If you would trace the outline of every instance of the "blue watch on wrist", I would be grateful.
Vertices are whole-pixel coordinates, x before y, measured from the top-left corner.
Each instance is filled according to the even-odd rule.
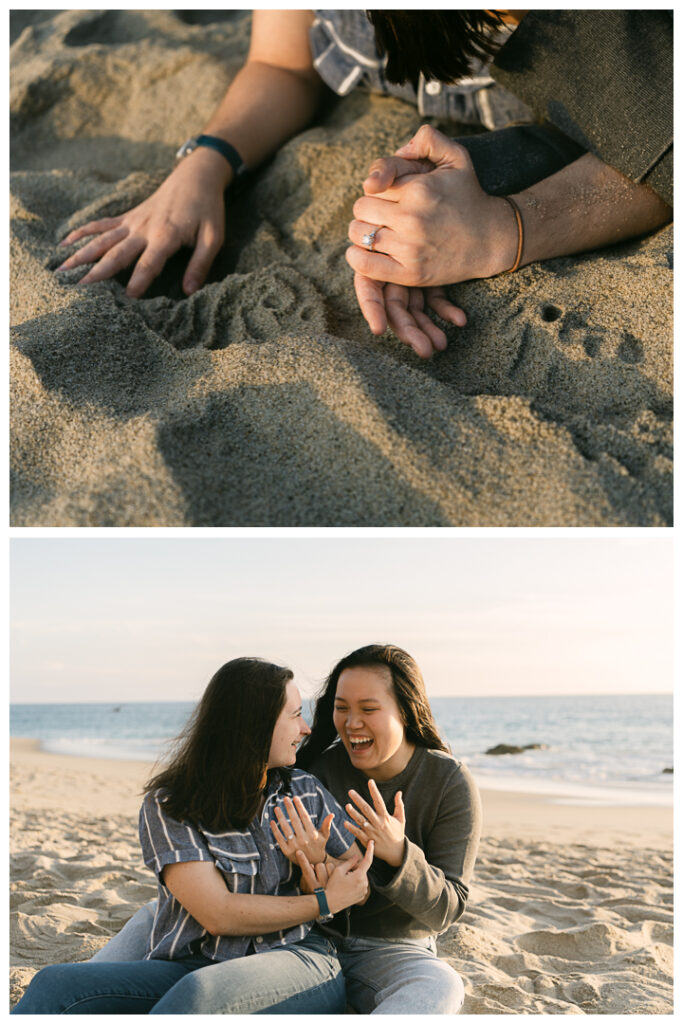
[[[192,137],[185,142],[175,154],[178,161],[200,147],[205,147],[213,149],[221,154],[229,162],[236,178],[245,172],[247,168],[236,148],[223,139],[215,136],[202,134]]]
[[[314,895],[317,897],[320,913],[316,920],[323,923],[332,920],[334,915],[331,912],[327,900],[325,890],[321,887],[314,889]]]

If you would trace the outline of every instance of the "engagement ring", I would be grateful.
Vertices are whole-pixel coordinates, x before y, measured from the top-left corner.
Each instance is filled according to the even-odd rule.
[[[376,234],[380,227],[376,227],[372,232],[363,234],[362,239],[362,245],[370,251],[374,251],[373,248]]]

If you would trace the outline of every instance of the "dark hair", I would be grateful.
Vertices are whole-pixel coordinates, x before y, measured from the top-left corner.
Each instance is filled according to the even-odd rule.
[[[498,11],[464,11],[460,10],[430,11],[397,10],[393,11],[366,11],[367,15],[374,27],[376,43],[379,54],[388,56],[385,74],[389,82],[398,83],[416,81],[420,71],[427,80],[434,79],[448,83],[455,82],[471,74],[471,62],[474,58],[487,62],[500,47],[492,32],[503,24],[503,19]]]
[[[237,658],[223,665],[213,676],[183,731],[176,740],[170,763],[145,785],[144,793],[162,787],[169,791],[163,806],[172,817],[217,830],[227,825],[244,828],[256,814],[264,785],[273,730],[286,701],[286,685],[294,676],[290,670],[257,658]],[[282,779],[287,780],[290,774],[284,769],[279,769]]]
[[[309,768],[319,755],[332,744],[337,735],[333,722],[334,701],[339,677],[344,670],[350,668],[388,668],[392,680],[394,697],[398,703],[407,739],[418,746],[449,752],[448,748],[439,735],[427,697],[424,681],[418,665],[409,654],[397,646],[381,644],[364,646],[342,658],[331,671],[316,702],[311,734],[307,736],[299,748],[296,767]]]

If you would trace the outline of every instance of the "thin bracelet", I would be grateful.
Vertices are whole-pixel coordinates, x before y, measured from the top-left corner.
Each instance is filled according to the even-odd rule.
[[[517,225],[518,233],[518,246],[515,260],[513,264],[507,272],[511,273],[517,270],[520,264],[522,256],[524,239],[524,231],[522,215],[518,205],[510,196],[501,196],[511,207],[514,213]]]

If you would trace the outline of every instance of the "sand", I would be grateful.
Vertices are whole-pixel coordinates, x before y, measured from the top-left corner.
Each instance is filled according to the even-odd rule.
[[[459,923],[439,939],[439,954],[462,974],[466,989],[465,1013],[530,1013],[671,1014],[673,969],[672,810],[635,807],[589,808],[551,804],[538,797],[483,790],[484,831],[468,908]],[[37,969],[48,963],[88,959],[156,891],[152,876],[141,862],[136,827],[140,788],[151,766],[145,764],[59,756],[43,752],[36,741],[16,738],[11,744],[11,1004],[17,1000]]]
[[[228,241],[205,288],[188,300],[179,290],[186,254],[175,257],[146,299],[127,300],[122,278],[79,290],[77,270],[60,282],[52,272],[65,256],[55,245],[69,229],[97,216],[123,212],[149,194],[170,168],[175,148],[205,122],[245,57],[249,31],[248,12],[78,11],[13,11],[11,111],[12,137],[12,524],[19,526],[666,526],[672,522],[672,229],[598,253],[532,265],[515,274],[454,286],[450,294],[470,317],[465,330],[449,329],[449,350],[424,363],[390,335],[374,340],[358,311],[344,254],[352,206],[371,160],[406,142],[421,121],[414,109],[398,101],[355,93],[327,114],[323,122],[290,141],[228,204]]]

